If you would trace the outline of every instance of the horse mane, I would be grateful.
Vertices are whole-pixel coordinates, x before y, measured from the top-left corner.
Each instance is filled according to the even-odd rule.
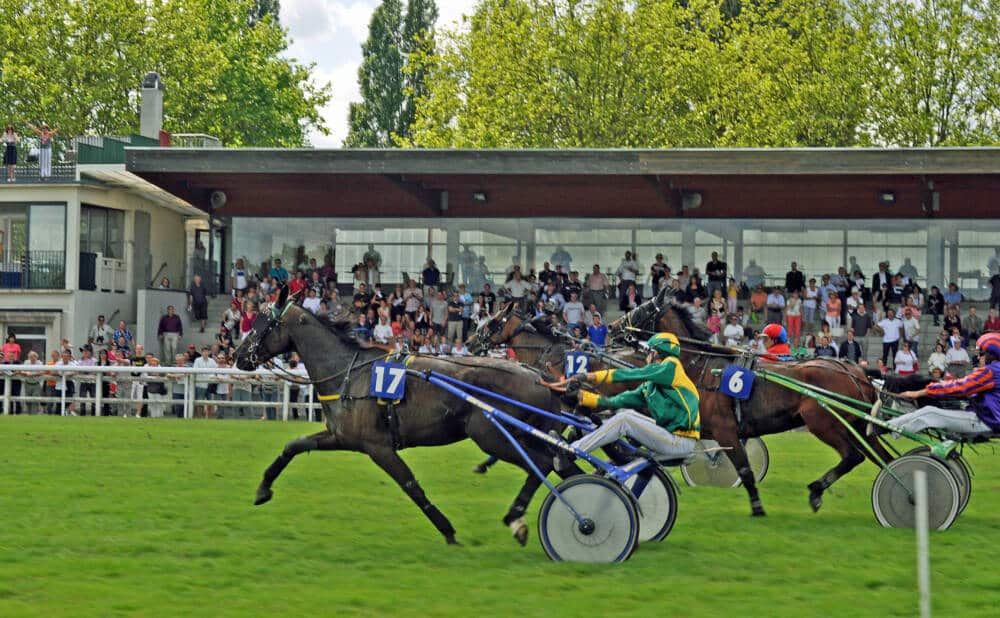
[[[705,342],[708,342],[712,335],[712,331],[705,325],[695,321],[691,315],[689,306],[685,304],[680,304],[670,303],[664,309],[673,310],[675,314],[682,323],[692,338]]]
[[[322,315],[316,315],[306,311],[322,326],[328,331],[335,335],[344,343],[357,348],[363,348],[362,342],[358,338],[354,328],[353,327],[356,323],[356,318],[358,314],[348,311],[343,311],[336,313],[329,313]]]

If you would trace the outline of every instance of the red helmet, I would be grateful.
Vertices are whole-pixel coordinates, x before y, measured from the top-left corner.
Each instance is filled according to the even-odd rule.
[[[777,343],[787,343],[787,335],[785,329],[779,324],[770,324],[762,330],[762,333]]]

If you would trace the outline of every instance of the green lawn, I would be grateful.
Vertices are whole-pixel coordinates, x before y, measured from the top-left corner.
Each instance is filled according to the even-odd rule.
[[[298,457],[275,486],[275,500],[262,507],[250,506],[260,475],[287,440],[315,430],[312,425],[288,423],[5,417],[0,419],[3,472],[0,490],[0,616],[449,615],[476,616],[796,616],[912,616],[916,614],[914,537],[912,531],[882,529],[872,517],[869,494],[875,470],[869,463],[833,487],[819,515],[809,511],[805,486],[834,463],[834,453],[804,433],[768,437],[773,466],[761,489],[769,517],[752,520],[743,489],[684,488],[676,529],[662,544],[644,545],[627,564],[592,566],[549,562],[536,540],[535,515],[544,493],[540,492],[530,516],[532,536],[527,547],[520,548],[499,521],[523,478],[513,467],[498,466],[484,478],[469,472],[482,455],[471,444],[403,452],[431,499],[452,519],[464,547],[448,547],[397,486],[360,454],[318,453]],[[996,616],[1000,611],[1000,581],[995,550],[1000,538],[1000,464],[987,449],[972,460],[977,472],[970,506],[950,531],[931,534],[932,578],[935,611],[947,616]]]

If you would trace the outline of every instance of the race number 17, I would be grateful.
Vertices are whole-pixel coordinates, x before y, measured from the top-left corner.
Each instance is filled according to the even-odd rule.
[[[372,396],[390,399],[401,399],[404,395],[406,370],[403,365],[392,363],[379,362],[374,364],[372,371],[372,376],[370,392]]]

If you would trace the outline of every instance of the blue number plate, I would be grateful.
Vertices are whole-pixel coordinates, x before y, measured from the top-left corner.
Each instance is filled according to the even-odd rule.
[[[405,392],[406,368],[401,364],[381,361],[373,364],[371,378],[370,395],[378,398],[394,400],[402,399]]]
[[[565,354],[564,372],[565,376],[570,377],[582,373],[587,373],[589,370],[589,358],[587,354],[579,352],[569,352]]]
[[[746,400],[750,398],[755,375],[751,370],[733,365],[729,365],[724,370],[720,387],[720,392],[731,397],[742,400]]]

